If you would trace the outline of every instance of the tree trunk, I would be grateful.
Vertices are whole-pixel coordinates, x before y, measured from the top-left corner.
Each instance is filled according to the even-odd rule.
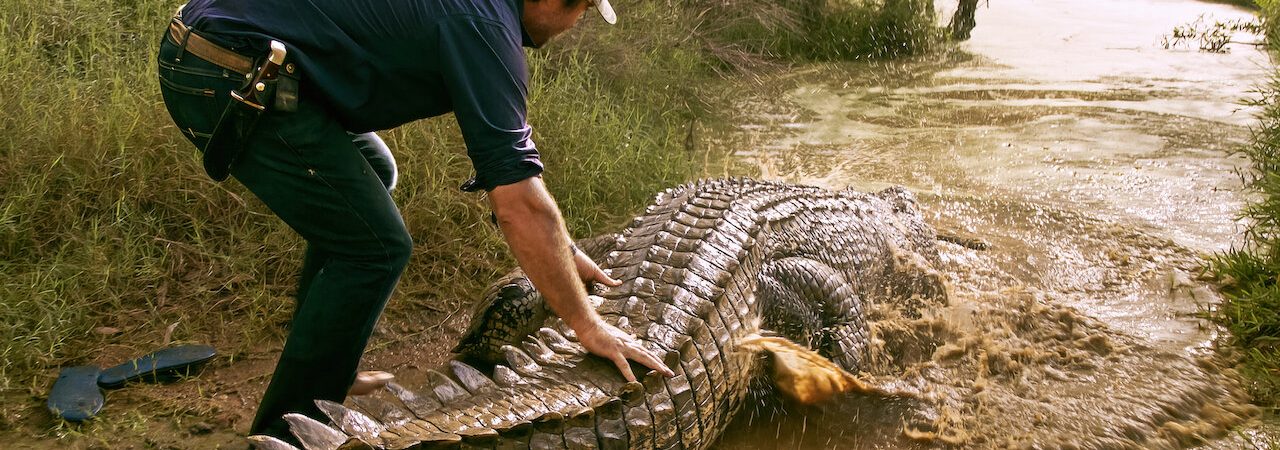
[[[951,20],[949,27],[951,31],[952,38],[958,41],[963,41],[969,39],[971,31],[976,26],[975,17],[978,0],[959,0],[958,7]]]

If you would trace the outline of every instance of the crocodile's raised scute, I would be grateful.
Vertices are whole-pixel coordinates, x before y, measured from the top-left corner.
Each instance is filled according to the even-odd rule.
[[[430,385],[411,390],[392,383],[386,393],[351,399],[354,410],[330,402],[321,406],[334,422],[334,428],[292,416],[293,429],[308,450],[344,448],[607,448],[706,448],[713,443],[745,401],[750,383],[764,372],[758,335],[771,332],[819,352],[847,370],[856,371],[866,350],[867,330],[863,308],[868,302],[891,302],[909,310],[921,302],[946,299],[942,277],[931,268],[938,261],[934,232],[923,220],[909,191],[895,187],[873,194],[739,179],[702,181],[664,191],[629,228],[616,236],[586,242],[582,247],[624,284],[592,297],[603,319],[634,335],[663,358],[676,375],[668,379],[652,371],[635,383],[626,383],[611,362],[587,354],[560,320],[548,313],[537,294],[518,271],[494,285],[457,350],[475,367],[456,360],[429,374]],[[261,448],[288,448],[278,441],[255,437]]]

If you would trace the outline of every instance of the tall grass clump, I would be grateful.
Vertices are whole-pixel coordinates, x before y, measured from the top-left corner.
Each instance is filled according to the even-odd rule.
[[[781,2],[763,2],[751,8],[736,8],[728,14],[740,20],[726,22],[719,34],[728,41],[749,45],[753,50],[784,57],[819,61],[887,58],[920,54],[945,40],[943,30],[935,26],[935,12],[932,0],[786,0]]]
[[[933,26],[934,18],[933,0],[885,0],[881,3],[873,2],[856,3],[848,0],[827,0],[823,8],[818,8],[805,18],[805,32],[799,37],[788,40],[784,47],[787,51],[818,59],[882,58],[914,55],[922,52],[941,40],[941,31]]]
[[[1244,245],[1211,258],[1207,267],[1223,284],[1224,301],[1210,313],[1210,317],[1230,330],[1229,340],[1242,354],[1241,371],[1249,381],[1252,392],[1260,403],[1273,407],[1280,404],[1280,73],[1275,73],[1267,83],[1259,87],[1260,98],[1252,102],[1261,109],[1250,143],[1239,151],[1249,158],[1249,167],[1241,173],[1247,189],[1256,194],[1241,214],[1249,223],[1245,236]],[[1280,20],[1280,2],[1259,0],[1258,4],[1269,49],[1273,55],[1280,54],[1280,30],[1275,29]]]

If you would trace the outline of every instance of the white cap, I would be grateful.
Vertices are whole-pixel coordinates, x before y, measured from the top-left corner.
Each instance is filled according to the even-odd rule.
[[[594,0],[593,2],[605,21],[610,24],[615,24],[617,21],[617,17],[608,0]]]

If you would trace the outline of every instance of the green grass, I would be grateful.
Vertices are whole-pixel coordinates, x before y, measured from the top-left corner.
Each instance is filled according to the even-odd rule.
[[[1222,281],[1225,300],[1208,314],[1230,331],[1228,339],[1241,355],[1240,371],[1249,381],[1250,388],[1259,404],[1273,408],[1280,404],[1280,160],[1280,72],[1266,83],[1259,87],[1260,97],[1254,104],[1262,109],[1250,143],[1239,151],[1249,158],[1250,166],[1241,173],[1248,190],[1256,194],[1241,214],[1250,224],[1242,247],[1216,255],[1209,261],[1208,270]],[[1274,29],[1280,22],[1280,2],[1259,0],[1258,5],[1266,32],[1269,50],[1274,54],[1280,54],[1280,30]]]
[[[1261,0],[1261,2],[1256,0],[1204,0],[1213,3],[1220,3],[1227,4],[1253,9],[1260,9],[1259,3],[1267,1],[1268,0]]]
[[[1240,350],[1242,362],[1240,371],[1249,381],[1250,389],[1259,402],[1268,406],[1275,406],[1280,398],[1280,287],[1276,283],[1275,276],[1279,271],[1274,257],[1257,251],[1249,252],[1237,250],[1216,256],[1211,263],[1211,269],[1221,277],[1229,276],[1233,282],[1223,290],[1228,298],[1212,312],[1212,317],[1230,331],[1230,342]]]
[[[107,344],[136,354],[168,339],[217,343],[224,354],[237,354],[278,338],[291,310],[294,279],[303,243],[237,183],[214,184],[203,175],[194,150],[173,127],[159,97],[153,59],[161,31],[178,3],[155,0],[0,0],[0,147],[0,390],[40,397],[59,366],[91,362]],[[870,1],[822,11],[799,3],[768,6],[768,14],[755,14],[754,1],[691,2],[680,8],[659,0],[628,3],[619,26],[606,28],[593,17],[548,50],[531,53],[531,123],[548,169],[545,177],[576,237],[618,229],[660,189],[699,177],[724,175],[718,153],[691,143],[692,127],[716,120],[730,90],[723,78],[764,63],[773,68],[791,59],[883,57],[921,51],[934,34],[919,0]],[[382,133],[396,154],[402,176],[395,195],[417,247],[387,314],[391,320],[408,320],[425,310],[445,310],[469,303],[484,284],[513,264],[488,216],[483,196],[457,190],[472,171],[453,119],[447,115]],[[15,421],[22,405],[0,405],[0,425]],[[94,332],[99,326],[119,329],[115,336]],[[171,337],[164,331],[177,322]]]
[[[714,28],[714,35],[734,44],[730,47],[792,59],[823,61],[888,58],[921,54],[944,41],[943,29],[935,27],[932,0],[793,0],[785,2],[742,2],[750,6],[726,11]]]
[[[815,14],[807,19],[803,34],[786,42],[785,47],[789,53],[805,55],[817,59],[845,59],[899,57],[922,53],[941,40],[940,29],[932,27],[932,0],[904,0],[879,4],[872,2],[846,2],[832,2],[834,11]]]

